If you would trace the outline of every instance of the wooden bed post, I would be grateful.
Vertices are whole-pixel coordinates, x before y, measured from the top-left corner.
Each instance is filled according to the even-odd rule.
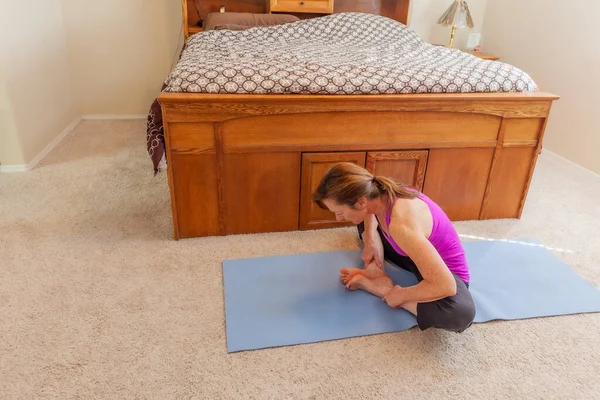
[[[188,8],[187,0],[182,0],[182,9],[183,25],[184,39],[187,40],[189,36],[188,14]]]

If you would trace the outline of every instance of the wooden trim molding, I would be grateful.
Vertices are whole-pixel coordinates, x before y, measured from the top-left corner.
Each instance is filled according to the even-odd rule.
[[[224,157],[222,133],[222,124],[219,123],[214,125],[215,148],[217,156],[217,163],[216,168],[218,189],[217,187],[219,216],[219,225],[221,234],[225,234],[227,231],[227,222],[226,218],[227,212],[227,205],[225,199],[225,172]]]

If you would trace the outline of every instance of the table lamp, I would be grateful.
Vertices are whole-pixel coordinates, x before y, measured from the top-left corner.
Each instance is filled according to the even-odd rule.
[[[466,0],[455,0],[439,19],[437,23],[447,27],[448,26],[452,26],[450,41],[448,47],[452,48],[454,40],[455,34],[457,28],[463,28],[468,27],[473,29],[474,25]]]

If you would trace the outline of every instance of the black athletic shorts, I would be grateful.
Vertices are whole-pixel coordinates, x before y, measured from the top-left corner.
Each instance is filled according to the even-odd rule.
[[[456,281],[456,286],[457,290],[455,295],[431,302],[417,303],[417,322],[420,329],[424,330],[432,327],[455,332],[461,332],[471,326],[475,316],[475,306],[471,295],[468,288],[468,283],[466,283],[455,274],[453,274]],[[397,253],[384,236],[379,226],[378,230],[384,249],[384,258],[402,268],[414,274],[420,283],[423,278],[414,262],[410,258]],[[361,238],[364,231],[364,223],[358,224],[358,231]]]

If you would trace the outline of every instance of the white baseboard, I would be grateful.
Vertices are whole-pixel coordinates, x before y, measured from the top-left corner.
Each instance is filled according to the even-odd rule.
[[[544,148],[543,150],[543,154],[547,155],[550,159],[566,164],[570,167],[576,170],[584,173],[592,178],[600,181],[600,175],[594,172],[559,155],[549,150]]]
[[[137,119],[146,119],[148,115],[146,114],[89,114],[85,115],[81,115],[83,120],[116,120]]]
[[[72,122],[54,139],[30,162],[26,165],[0,165],[0,172],[24,172],[32,170],[40,161],[70,133],[71,133],[76,126],[81,122],[82,118],[78,117]]]
[[[66,128],[49,144],[29,163],[25,165],[0,165],[0,173],[19,172],[23,172],[30,171],[55,147],[83,120],[115,120],[138,119],[146,119],[148,115],[140,114],[91,114],[89,115],[83,115],[75,120]]]
[[[0,173],[8,173],[21,172],[25,172],[29,170],[28,165],[0,165]]]

